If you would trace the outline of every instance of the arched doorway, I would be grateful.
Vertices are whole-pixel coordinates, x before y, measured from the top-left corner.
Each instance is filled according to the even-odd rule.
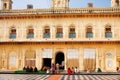
[[[57,52],[56,55],[55,60],[55,64],[59,63],[58,64],[60,65],[60,69],[64,69],[64,53],[62,52]]]

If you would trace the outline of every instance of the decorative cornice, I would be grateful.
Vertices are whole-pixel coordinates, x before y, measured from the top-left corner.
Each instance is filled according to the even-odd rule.
[[[23,15],[19,14],[20,15],[4,15],[0,16],[0,19],[38,19],[42,18],[40,19],[45,18],[77,18],[90,17],[95,17],[93,18],[97,17],[95,18],[100,17],[107,17],[105,18],[110,17],[108,18],[113,17],[120,17],[120,13],[103,13],[105,14],[101,13],[86,13],[82,14],[76,13],[68,13],[64,14],[27,14]]]

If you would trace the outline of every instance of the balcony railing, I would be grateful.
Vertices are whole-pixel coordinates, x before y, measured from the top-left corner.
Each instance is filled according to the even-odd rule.
[[[63,33],[57,33],[56,36],[56,38],[63,38]]]
[[[69,33],[69,38],[76,38],[76,34],[74,33]]]
[[[27,38],[34,38],[34,34],[27,34]]]
[[[46,38],[50,38],[50,34],[44,33],[44,36],[42,37]]]
[[[30,14],[46,14],[57,13],[55,14],[64,13],[82,13],[80,14],[84,13],[82,14],[87,13],[109,13],[118,12],[119,13],[120,12],[120,8],[118,7],[110,8],[112,7],[108,8],[72,8],[58,9],[52,9],[54,8],[46,9],[24,9],[10,10],[0,10],[0,15],[15,15]]]
[[[9,38],[11,39],[15,39],[16,38],[16,34],[13,34],[11,33]]]
[[[112,32],[106,32],[105,34],[105,38],[112,38]]]
[[[86,38],[93,38],[93,33],[86,33]]]

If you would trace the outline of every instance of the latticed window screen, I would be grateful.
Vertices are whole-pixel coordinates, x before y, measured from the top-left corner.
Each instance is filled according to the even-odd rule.
[[[63,33],[63,29],[61,28],[57,28],[57,33]]]
[[[45,29],[45,33],[47,34],[50,34],[50,29]]]
[[[16,34],[16,29],[12,29],[11,32],[12,34]]]
[[[111,27],[106,27],[105,30],[105,32],[111,32]]]
[[[87,29],[87,33],[92,33],[92,27],[88,27]]]
[[[70,33],[75,33],[75,28],[70,28]]]
[[[28,29],[28,34],[34,34],[34,29]]]

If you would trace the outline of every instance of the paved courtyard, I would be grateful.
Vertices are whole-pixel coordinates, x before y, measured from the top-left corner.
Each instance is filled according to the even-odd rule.
[[[55,76],[52,80],[120,80],[120,75],[69,75],[71,76],[66,75],[62,75],[58,78],[60,79],[55,79]],[[50,80],[49,78],[53,76],[54,75],[45,75],[31,74],[0,74],[0,80]]]

